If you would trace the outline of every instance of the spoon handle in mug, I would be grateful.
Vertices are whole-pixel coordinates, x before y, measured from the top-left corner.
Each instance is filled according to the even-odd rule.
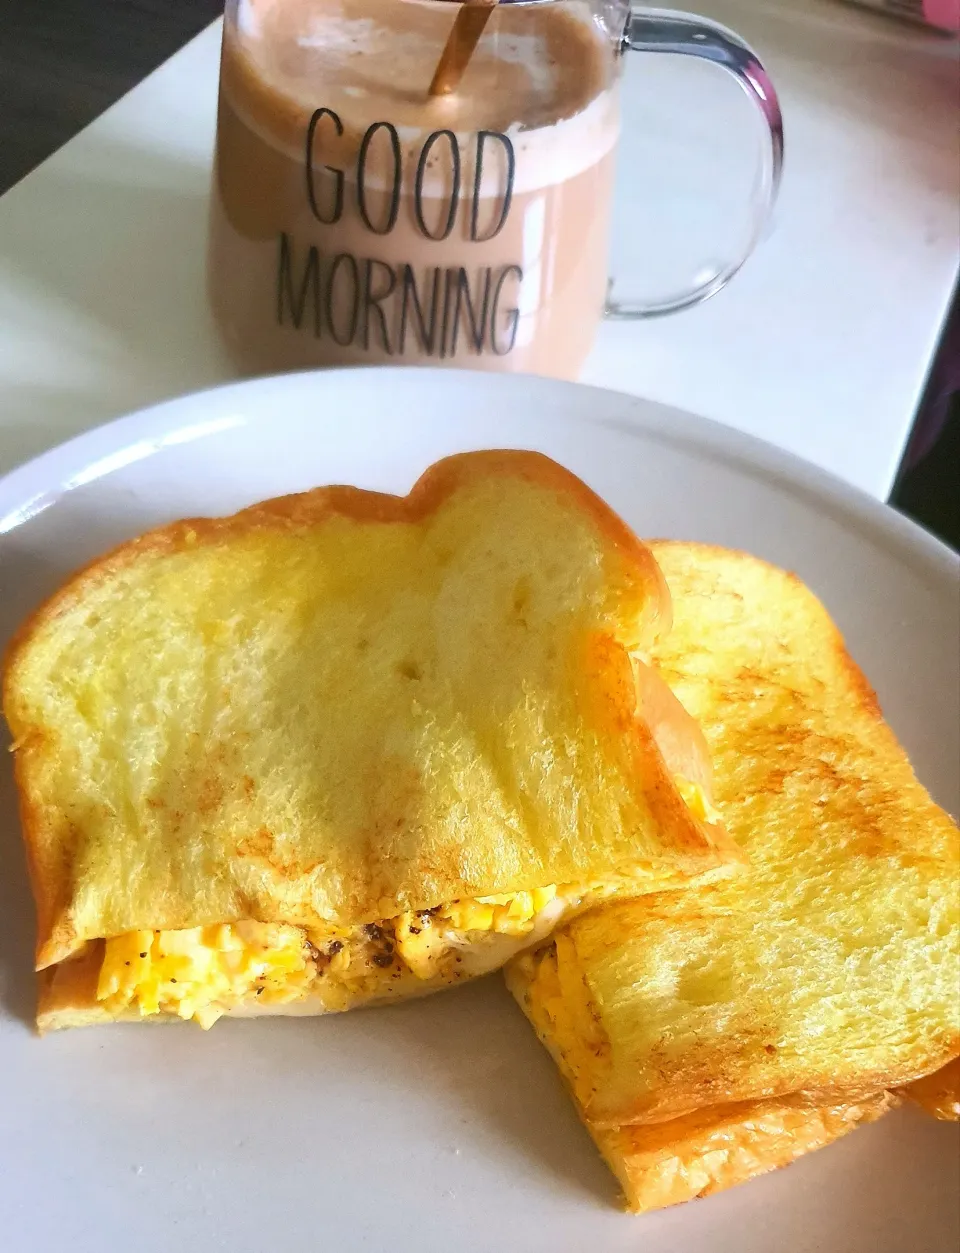
[[[456,90],[485,27],[496,6],[497,0],[466,0],[458,12],[450,35],[445,45],[430,84],[428,94],[433,96],[450,94]]]

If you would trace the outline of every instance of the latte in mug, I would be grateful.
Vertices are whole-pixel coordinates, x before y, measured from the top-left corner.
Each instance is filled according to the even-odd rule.
[[[432,98],[427,91],[457,11],[449,5],[411,0],[240,0],[228,9],[223,48],[209,266],[214,314],[241,368],[256,371],[329,364],[445,364],[576,377],[591,346],[606,292],[609,221],[619,114],[610,37],[585,3],[497,7],[454,94]]]

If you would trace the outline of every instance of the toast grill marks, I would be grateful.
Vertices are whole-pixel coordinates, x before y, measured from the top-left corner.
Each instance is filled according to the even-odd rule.
[[[721,831],[698,820],[684,804],[641,718],[628,651],[649,645],[669,610],[662,580],[649,552],[582,483],[535,453],[470,453],[433,466],[406,499],[335,487],[257,506],[229,519],[180,523],[125,546],[76,577],[27,624],[9,654],[3,703],[17,743],[16,770],[40,925],[39,964],[54,964],[103,936],[251,921],[309,927],[358,926],[408,912],[566,883],[593,884],[621,876],[631,892],[720,868],[737,855]]]
[[[656,664],[704,730],[714,758],[716,798],[725,824],[750,858],[750,870],[739,879],[672,899],[662,894],[594,911],[566,927],[544,954],[515,961],[507,978],[566,1073],[585,1119],[622,1179],[631,1176],[636,1203],[651,1143],[664,1160],[689,1146],[685,1119],[700,1118],[711,1136],[734,1104],[762,1105],[721,1132],[768,1162],[782,1153],[755,1123],[798,1101],[810,1112],[797,1143],[819,1144],[889,1103],[878,1094],[935,1070],[960,1052],[960,978],[957,828],[923,791],[822,607],[797,580],[754,559],[696,545],[653,545],[674,597],[674,630],[653,650]],[[632,1139],[612,1132],[650,1126],[644,1150],[630,1157]],[[757,1173],[740,1158],[740,1178]]]

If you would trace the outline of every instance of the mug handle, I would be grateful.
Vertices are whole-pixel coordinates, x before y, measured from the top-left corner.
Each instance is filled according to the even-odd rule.
[[[777,94],[763,66],[751,48],[734,33],[717,23],[698,16],[667,10],[633,8],[630,14],[622,37],[621,52],[634,51],[690,56],[708,60],[731,74],[759,110],[765,124],[762,146],[762,162],[753,200],[752,216],[746,246],[739,255],[706,280],[693,287],[658,301],[648,302],[608,298],[605,311],[608,317],[623,319],[643,319],[674,313],[696,305],[719,292],[741,268],[761,237],[775,204],[781,179],[784,147],[782,116]]]

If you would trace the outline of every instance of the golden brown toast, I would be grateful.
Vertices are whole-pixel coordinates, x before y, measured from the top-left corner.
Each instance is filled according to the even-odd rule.
[[[23,825],[39,918],[38,967],[53,966],[107,938],[96,995],[111,1015],[130,1007],[207,1018],[230,1007],[336,1009],[494,968],[599,891],[643,892],[723,868],[740,857],[730,839],[688,809],[640,712],[631,652],[650,645],[669,618],[669,598],[652,554],[582,482],[543,455],[510,451],[463,454],[432,466],[405,498],[335,486],[258,505],[229,518],[178,522],[125,545],[76,576],[25,625],[7,655],[2,704],[12,731]],[[97,1009],[77,996],[77,972],[64,970],[67,991],[46,980],[49,1024],[59,1025]]]
[[[715,801],[724,823],[749,856],[749,870],[727,882],[680,895],[659,894],[598,908],[564,926],[545,949],[517,958],[507,972],[510,986],[559,1062],[583,1116],[638,1208],[644,1208],[733,1183],[829,1140],[890,1103],[884,1093],[942,1068],[960,1053],[960,832],[921,786],[824,608],[796,578],[749,556],[695,544],[659,543],[652,546],[673,595],[674,627],[653,649],[654,664],[702,727],[713,757]],[[676,1184],[644,1181],[656,1162]]]

